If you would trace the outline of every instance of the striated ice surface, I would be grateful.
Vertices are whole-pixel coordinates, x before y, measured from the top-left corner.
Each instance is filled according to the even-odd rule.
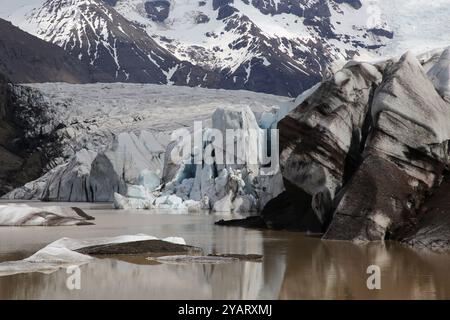
[[[86,218],[79,215],[73,208],[57,206],[34,207],[23,204],[2,204],[0,207],[0,226],[65,226],[89,224]]]

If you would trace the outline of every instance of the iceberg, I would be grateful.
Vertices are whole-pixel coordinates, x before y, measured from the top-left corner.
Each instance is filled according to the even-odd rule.
[[[95,218],[89,216],[80,209],[73,207],[48,206],[42,207],[34,207],[24,204],[4,204],[0,206],[0,226],[60,226],[83,225],[92,224],[87,220],[92,220]]]
[[[126,235],[114,237],[107,237],[87,239],[83,240],[68,238],[62,238],[51,243],[28,258],[18,261],[4,262],[0,263],[0,276],[10,275],[24,273],[37,272],[49,274],[57,271],[62,268],[67,268],[75,266],[80,266],[91,262],[97,258],[77,252],[79,250],[96,246],[119,244],[123,244],[141,241],[154,240],[159,240],[178,245],[186,245],[185,239],[178,237],[170,237],[162,239],[144,234],[138,234],[136,235]]]

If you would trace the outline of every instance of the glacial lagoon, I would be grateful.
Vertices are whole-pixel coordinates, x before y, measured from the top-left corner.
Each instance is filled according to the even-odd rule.
[[[96,218],[95,225],[67,227],[0,227],[0,262],[18,260],[28,257],[51,242],[63,237],[80,238],[107,237],[142,233],[162,238],[170,236],[183,237],[189,245],[201,247],[207,253],[260,254],[264,256],[263,262],[239,261],[217,264],[159,264],[140,257],[119,260],[110,258],[97,259],[80,267],[81,283],[80,289],[70,290],[66,284],[69,275],[65,269],[48,274],[34,272],[0,277],[0,299],[258,299],[450,299],[450,278],[448,274],[450,255],[419,251],[391,242],[360,245],[345,242],[325,241],[299,233],[281,231],[259,230],[215,226],[214,221],[231,216],[170,214],[154,211],[136,211],[112,210],[110,204],[71,204],[62,205],[78,206]],[[381,290],[371,290],[367,289],[367,268],[371,265],[378,265],[381,269]],[[39,202],[32,205],[44,205]]]

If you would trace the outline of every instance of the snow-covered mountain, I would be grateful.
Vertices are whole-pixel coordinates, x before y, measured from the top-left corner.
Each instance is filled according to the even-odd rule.
[[[389,55],[400,53],[405,47],[414,48],[410,43],[420,44],[420,49],[427,49],[427,43],[437,47],[449,37],[443,32],[449,12],[448,0],[438,0],[430,4],[424,0],[373,1],[365,0],[16,0],[0,0],[0,17],[11,21],[22,29],[47,41],[57,44],[81,60],[89,63],[113,79],[104,81],[142,82],[183,85],[230,89],[243,89],[284,95],[295,96],[319,81],[334,61],[380,54]],[[439,19],[429,19],[431,13],[436,13]]]
[[[25,30],[47,41],[55,44],[63,48],[82,61],[89,64],[106,75],[103,79],[96,80],[103,81],[151,83],[165,84],[169,83],[182,84],[189,84],[185,77],[192,72],[191,82],[195,82],[195,78],[200,71],[201,79],[207,74],[199,68],[187,62],[181,62],[169,52],[160,46],[137,25],[127,20],[108,5],[99,0],[48,0],[25,14],[19,26]],[[179,79],[184,73],[184,80]]]
[[[286,95],[296,95],[319,80],[324,69],[330,62],[339,57],[346,58],[356,52],[355,48],[363,46],[357,39],[365,32],[362,28],[355,38],[349,38],[349,51],[342,51],[341,35],[334,32],[331,16],[343,13],[341,5],[348,11],[357,10],[345,4],[329,3],[325,0],[313,1],[217,1],[167,1],[121,0],[117,1],[95,0],[33,0],[28,2],[18,1],[16,5],[9,3],[3,8],[2,16],[11,20],[22,29],[47,41],[58,45],[82,61],[87,62],[112,78],[99,79],[104,81],[143,82],[234,89],[246,89]]]

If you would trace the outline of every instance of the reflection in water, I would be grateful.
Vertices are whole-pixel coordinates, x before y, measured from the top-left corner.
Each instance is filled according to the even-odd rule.
[[[149,265],[140,265],[109,259],[99,259],[95,262],[81,267],[82,282],[80,290],[69,291],[65,285],[68,275],[64,269],[49,275],[37,273],[24,274],[2,277],[0,279],[0,299],[78,299],[82,298],[86,299],[114,298],[119,299],[219,299],[257,299],[260,288],[263,284],[262,273],[263,263],[241,262],[214,265],[210,264],[170,265],[165,264]],[[262,252],[261,247],[262,243],[261,238],[259,242],[252,241],[250,246],[246,248],[230,246],[226,252]],[[235,236],[242,232],[238,229],[231,233]]]
[[[289,242],[286,252],[286,270],[279,298],[284,299],[443,299],[450,298],[450,278],[445,274],[450,264],[450,256],[418,251],[408,248],[396,243],[372,243],[365,245],[356,245],[351,243],[331,241],[323,241],[305,238],[301,240]],[[366,284],[368,276],[366,270],[369,265],[378,265],[381,269],[381,290],[368,290]]]
[[[206,253],[264,254],[264,259],[262,263],[240,261],[235,263],[210,265],[206,264],[173,265],[169,264],[143,265],[108,259],[102,259],[81,267],[81,290],[70,291],[65,285],[68,275],[64,269],[49,275],[34,273],[0,277],[0,299],[98,299],[102,298],[129,299],[352,299],[450,299],[450,279],[447,275],[447,270],[450,265],[450,255],[442,255],[425,252],[418,252],[395,243],[359,245],[349,243],[325,241],[290,232],[262,231],[213,226],[214,216],[179,216],[107,214],[97,216],[97,226],[89,229],[77,228],[67,228],[33,229],[35,241],[40,244],[50,242],[60,237],[62,233],[72,237],[110,236],[114,235],[144,233],[160,237],[174,235],[184,237],[189,244],[202,247]],[[382,271],[381,290],[369,291],[366,285],[366,268],[373,264],[379,265]],[[28,231],[21,229],[7,229],[6,234],[23,247],[30,242]],[[25,257],[23,252],[14,257],[7,247],[0,248],[0,261]],[[0,246],[5,243],[0,232]]]

